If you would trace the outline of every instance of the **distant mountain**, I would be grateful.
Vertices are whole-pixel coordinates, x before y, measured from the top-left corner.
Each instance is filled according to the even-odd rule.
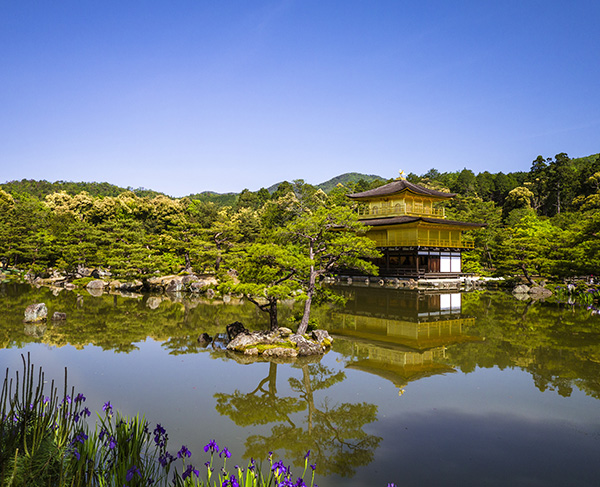
[[[368,182],[377,181],[385,181],[385,179],[379,176],[375,175],[368,175],[360,173],[353,172],[349,173],[346,173],[335,177],[325,182],[318,184],[316,187],[322,190],[326,193],[328,193],[339,184],[346,186],[350,183],[356,183],[361,180]]]
[[[328,193],[339,184],[346,185],[360,181],[361,179],[367,182],[371,182],[377,180],[385,181],[385,179],[376,175],[370,175],[354,172],[346,173],[335,177],[325,182],[316,185],[315,187],[327,193]],[[271,194],[276,191],[280,183],[276,183],[268,188],[267,189]]]

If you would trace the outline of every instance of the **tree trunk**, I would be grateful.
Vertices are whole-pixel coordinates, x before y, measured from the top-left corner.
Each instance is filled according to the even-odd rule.
[[[303,376],[303,383],[305,390],[305,398],[308,404],[308,419],[307,424],[309,436],[313,433],[313,419],[316,408],[315,407],[313,393],[310,378],[309,368],[307,364],[302,366]]]
[[[313,243],[311,240],[309,250],[309,257],[312,263],[310,267],[309,282],[307,293],[307,298],[305,303],[303,316],[299,327],[297,331],[298,335],[302,335],[306,333],[309,322],[311,309],[312,300],[315,290],[317,273],[314,266],[314,254]]]
[[[269,301],[269,310],[268,310],[270,321],[270,327],[271,331],[274,331],[278,329],[278,320],[277,299],[272,297]]]
[[[185,260],[185,271],[187,272],[191,272],[193,271],[189,253],[189,250],[186,250],[184,254]]]
[[[521,267],[523,271],[524,276],[529,283],[529,284],[534,285],[535,285],[535,283],[529,275],[529,274],[525,265],[526,264],[522,264]]]

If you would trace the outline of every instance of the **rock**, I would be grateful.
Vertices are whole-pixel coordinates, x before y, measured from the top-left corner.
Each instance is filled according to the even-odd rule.
[[[333,341],[332,337],[329,334],[326,330],[322,330],[314,330],[311,334],[311,338],[322,346],[322,347],[326,348],[330,347]]]
[[[109,285],[109,289],[112,291],[120,289],[122,283],[121,282],[117,280],[112,280],[114,281],[110,281]]]
[[[26,324],[24,327],[24,333],[29,336],[36,338],[42,338],[45,333],[47,329],[47,325],[45,324],[33,323],[35,324]]]
[[[27,323],[34,323],[46,321],[47,317],[48,311],[45,303],[36,303],[28,306],[25,310],[24,315],[25,315],[24,320]]]
[[[229,304],[231,301],[231,296],[228,294],[224,294],[226,295],[223,295],[222,299],[225,304]]]
[[[127,291],[131,292],[135,291],[139,291],[143,288],[143,284],[142,282],[138,280],[133,280],[135,281],[124,282],[126,283],[121,283],[119,290],[123,291]]]
[[[297,350],[292,348],[282,347],[277,347],[273,348],[265,349],[262,355],[264,357],[297,357],[299,354]],[[256,350],[258,349],[253,349]]]
[[[184,285],[181,279],[172,279],[165,289],[165,292],[172,293],[176,292],[180,292],[184,289]]]
[[[181,281],[184,286],[187,286],[192,283],[197,281],[197,277],[195,275],[191,274],[190,275],[186,275],[181,278]]]
[[[79,264],[76,273],[77,271],[77,274],[83,277],[88,277],[91,275],[92,271],[92,270],[87,268],[84,266],[80,264]]]
[[[197,342],[200,344],[205,346],[211,343],[212,341],[212,337],[205,332],[198,337]]]
[[[244,351],[249,348],[255,348],[260,342],[258,335],[255,333],[244,332],[246,333],[240,333],[234,338],[230,340],[227,346],[228,350],[240,351]]]
[[[63,312],[54,312],[52,316],[52,321],[62,321],[66,320],[67,315]]]
[[[227,334],[228,336],[230,341],[237,337],[239,335],[243,333],[244,334],[248,334],[248,331],[241,322],[237,321],[230,324],[226,326]]]
[[[97,280],[90,281],[86,286],[87,291],[92,290],[97,290],[99,289],[103,291],[106,285],[105,281],[97,279]]]
[[[152,277],[146,280],[146,285],[148,289],[148,291],[153,292],[160,292],[164,291],[163,280],[159,277]]]
[[[537,299],[548,297],[552,295],[552,291],[541,286],[534,286],[529,290],[529,294],[533,297]]]
[[[211,286],[213,287],[218,284],[217,280],[212,276],[208,276],[210,277],[197,278],[189,284],[189,290],[192,292],[208,292]]]
[[[74,284],[70,283],[66,283],[64,286],[65,289],[68,290],[72,290],[76,289],[76,286]]]
[[[278,328],[278,333],[280,337],[284,338],[289,336],[293,334],[293,331],[290,329],[286,327],[282,327]]]
[[[300,356],[314,355],[318,354],[322,354],[324,351],[323,347],[319,344],[309,340],[304,337],[305,336],[295,334],[289,337],[289,340],[297,346],[298,354]]]
[[[530,290],[531,289],[527,286],[522,284],[517,286],[513,289],[512,294],[528,294]]]
[[[203,291],[203,285],[199,282],[198,281],[190,283],[189,288],[190,292],[197,293],[199,293]]]
[[[162,301],[163,300],[159,297],[155,296],[149,296],[146,302],[146,306],[152,310],[157,309]]]
[[[206,290],[206,294],[207,298],[212,299],[215,297],[215,290],[211,288],[210,288]]]
[[[82,295],[78,295],[76,299],[76,304],[78,308],[82,308],[83,306],[83,297]]]
[[[102,288],[91,288],[87,289],[87,291],[91,296],[95,297],[99,297],[103,295],[104,291],[104,289]]]

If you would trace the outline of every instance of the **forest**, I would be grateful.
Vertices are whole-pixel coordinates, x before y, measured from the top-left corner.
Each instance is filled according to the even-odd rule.
[[[42,277],[53,271],[73,276],[80,267],[109,269],[114,277],[144,279],[156,274],[193,273],[202,274],[250,267],[239,258],[266,249],[260,245],[286,245],[292,241],[281,233],[294,225],[315,223],[315,215],[336,212],[348,219],[356,203],[345,195],[373,188],[392,180],[354,173],[316,187],[300,179],[257,190],[223,195],[207,192],[176,199],[148,189],[121,188],[105,183],[83,183],[24,180],[0,184],[0,257],[2,266],[20,269]],[[541,279],[557,280],[578,276],[593,276],[599,267],[598,256],[600,224],[600,154],[574,159],[562,152],[550,158],[539,156],[533,161],[528,172],[492,173],[487,171],[476,174],[468,169],[452,172],[440,172],[434,168],[421,175],[410,173],[405,177],[411,182],[458,195],[445,204],[447,218],[486,224],[485,228],[472,232],[476,249],[463,253],[463,271],[488,276],[523,276],[526,280]],[[339,261],[326,270],[333,271],[344,263]],[[276,249],[269,248],[272,262]],[[365,256],[374,249],[361,249]]]

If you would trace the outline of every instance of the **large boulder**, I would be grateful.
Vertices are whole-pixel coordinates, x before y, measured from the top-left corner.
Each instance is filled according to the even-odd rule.
[[[324,348],[318,343],[308,339],[301,335],[294,334],[296,335],[291,335],[288,339],[297,346],[298,356],[303,356],[323,354]]]
[[[236,338],[238,335],[243,334],[248,334],[248,331],[241,322],[237,321],[227,325],[226,330],[230,341]]]
[[[516,295],[521,294],[528,294],[530,290],[530,288],[526,285],[522,284],[517,286],[513,289],[512,294]]]
[[[98,279],[90,281],[86,286],[86,289],[89,290],[104,290],[104,289],[106,285],[105,281]]]
[[[152,310],[157,309],[162,301],[162,297],[153,296],[149,296],[146,302],[146,306]]]
[[[27,323],[36,323],[45,321],[47,318],[48,311],[45,303],[37,303],[29,305],[25,310],[24,315],[24,321]]]

